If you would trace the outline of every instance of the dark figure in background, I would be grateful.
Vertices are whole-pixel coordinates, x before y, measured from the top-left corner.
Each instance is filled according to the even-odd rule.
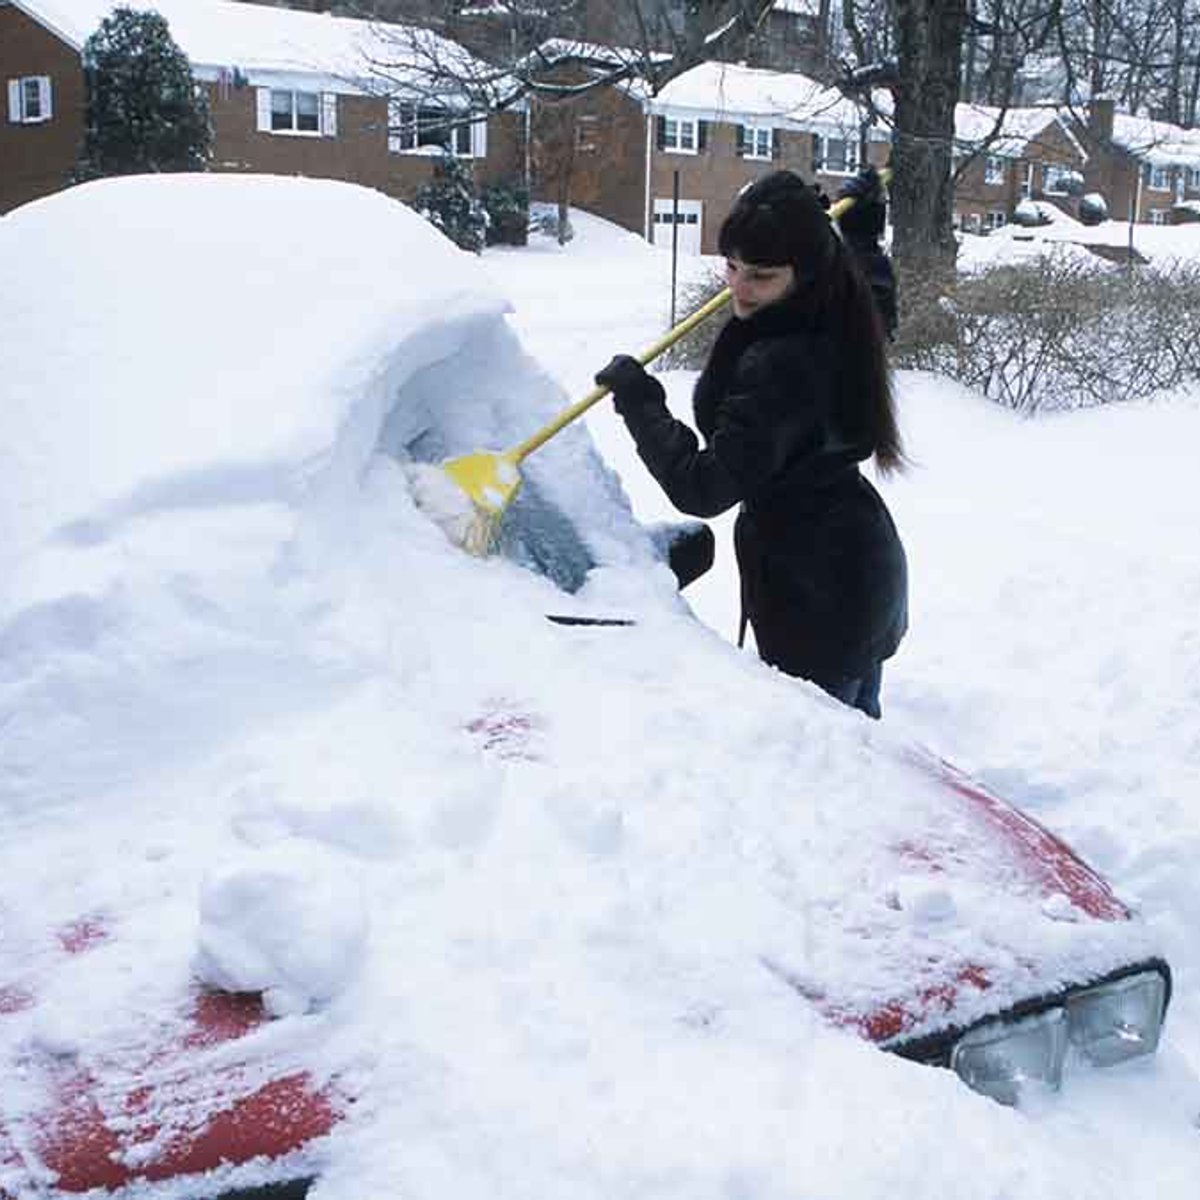
[[[634,437],[639,455],[677,509],[704,518],[741,505],[734,532],[744,614],[753,628],[760,658],[787,673],[810,680],[838,699],[878,718],[882,662],[895,652],[908,624],[905,554],[888,510],[857,464],[872,457],[884,474],[902,468],[904,461],[893,405],[885,342],[895,316],[895,291],[889,264],[877,245],[885,216],[883,191],[873,170],[850,182],[857,201],[842,219],[840,238],[813,189],[796,173],[777,170],[743,190],[719,233],[733,309],[694,388],[694,416],[704,442],[668,412],[663,387],[631,356],[619,355],[595,377],[612,389],[617,409]]]

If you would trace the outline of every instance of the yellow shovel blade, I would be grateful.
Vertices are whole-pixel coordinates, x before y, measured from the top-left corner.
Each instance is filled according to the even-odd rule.
[[[479,451],[443,463],[444,469],[478,509],[491,517],[499,517],[513,500],[521,484],[521,477],[513,452],[491,452]]]

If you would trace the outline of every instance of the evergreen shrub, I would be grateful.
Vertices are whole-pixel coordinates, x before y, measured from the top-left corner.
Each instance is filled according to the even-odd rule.
[[[527,244],[530,213],[528,192],[522,185],[514,183],[488,185],[481,191],[480,199],[488,217],[486,239],[487,245],[512,245],[523,246]]]
[[[460,248],[478,254],[485,246],[488,216],[476,193],[472,174],[468,164],[447,153],[436,160],[432,181],[420,187],[411,205]]]
[[[171,36],[166,20],[160,14],[118,7],[84,43],[82,55],[86,89],[85,136],[75,175],[78,180],[139,173],[202,171],[208,168],[212,151],[212,132],[205,93],[196,83],[188,60]]]

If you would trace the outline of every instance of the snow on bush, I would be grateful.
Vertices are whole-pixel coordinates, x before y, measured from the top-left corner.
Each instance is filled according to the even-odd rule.
[[[934,370],[976,388],[1004,406],[1024,413],[1089,407],[1148,396],[1200,377],[1200,268],[1182,263],[1120,271],[1066,253],[1049,253],[1022,264],[1003,264],[959,281],[951,295],[922,297],[901,292],[902,313],[896,357],[899,365]]]

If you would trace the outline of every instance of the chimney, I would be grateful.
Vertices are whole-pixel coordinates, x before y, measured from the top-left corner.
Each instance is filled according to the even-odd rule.
[[[1109,97],[1093,97],[1090,102],[1088,112],[1088,131],[1094,141],[1099,144],[1111,143],[1113,135],[1115,107],[1115,100]]]

